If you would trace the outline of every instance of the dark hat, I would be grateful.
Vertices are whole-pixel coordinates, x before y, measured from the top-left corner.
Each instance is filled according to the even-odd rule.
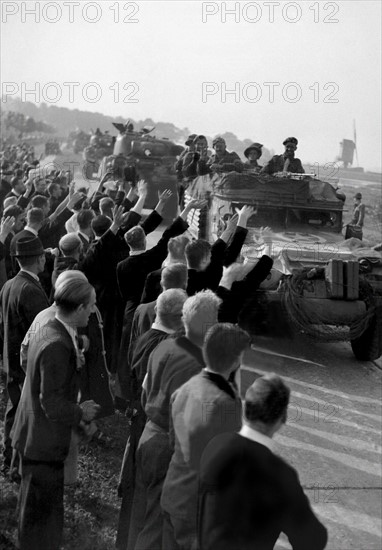
[[[245,149],[244,154],[244,156],[248,158],[249,151],[256,150],[260,153],[260,157],[262,153],[262,149],[263,145],[259,143],[255,142]]]
[[[190,134],[185,142],[186,147],[187,146],[192,144],[194,140],[197,136],[197,134],[191,134],[191,136]]]
[[[16,248],[15,257],[24,257],[29,256],[27,257],[38,256],[44,254],[44,249],[42,243],[38,237],[27,237],[19,239],[16,243]]]
[[[284,146],[289,143],[292,143],[297,146],[298,144],[298,140],[294,137],[289,137],[285,139],[283,143]]]
[[[226,144],[225,140],[221,136],[217,136],[216,139],[215,137],[212,143],[213,149],[218,142],[219,144],[219,142],[224,144],[225,146]]]
[[[362,194],[359,192],[357,192],[354,197],[356,199],[362,199]]]

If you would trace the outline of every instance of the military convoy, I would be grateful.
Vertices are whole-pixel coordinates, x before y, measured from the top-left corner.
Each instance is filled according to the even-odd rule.
[[[139,179],[144,179],[148,184],[148,193],[145,206],[152,209],[158,201],[158,193],[166,189],[172,190],[173,194],[164,211],[164,218],[173,219],[176,215],[178,207],[177,198],[177,179],[174,167],[178,155],[183,151],[183,147],[165,138],[157,138],[151,135],[154,127],[145,127],[139,131],[135,131],[133,125],[129,122],[125,124],[113,123],[119,132],[114,144],[113,151],[102,159],[99,175],[103,177],[106,173],[112,171],[116,180],[122,178],[126,180],[135,182]]]
[[[189,216],[190,230],[195,238],[203,238],[213,242],[223,231],[228,219],[244,204],[251,205],[256,209],[248,223],[249,230],[243,253],[247,261],[256,262],[264,250],[260,228],[268,225],[272,231],[272,255],[274,259],[274,266],[270,275],[262,284],[257,294],[257,302],[252,321],[247,324],[255,334],[267,324],[271,333],[282,324],[285,330],[294,329],[318,341],[329,341],[350,340],[355,356],[361,360],[375,360],[382,354],[382,258],[379,252],[361,247],[358,240],[345,241],[342,235],[345,197],[330,183],[319,180],[313,175],[290,174],[282,177],[231,172],[224,174],[199,177],[192,181],[185,193],[186,202],[194,198],[208,198],[208,207]]]

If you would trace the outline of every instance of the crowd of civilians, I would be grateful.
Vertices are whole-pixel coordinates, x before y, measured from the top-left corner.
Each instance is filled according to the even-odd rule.
[[[263,231],[264,253],[257,261],[242,261],[241,252],[247,233],[247,221],[254,213],[251,207],[243,206],[212,245],[202,239],[192,240],[187,233],[189,212],[206,207],[206,202],[191,199],[151,249],[146,247],[147,236],[161,224],[163,208],[172,192],[163,190],[153,211],[141,219],[148,188],[145,182],[130,183],[115,174],[107,174],[92,197],[74,187],[69,174],[56,171],[42,176],[32,148],[24,144],[6,147],[1,157],[0,310],[8,400],[4,424],[2,474],[20,483],[18,542],[20,550],[59,550],[62,541],[64,485],[79,439],[92,437],[97,419],[113,415],[117,409],[131,416],[131,427],[122,464],[118,494],[122,498],[116,545],[119,550],[233,550],[272,549],[281,531],[286,533],[294,549],[324,549],[328,532],[315,516],[302,489],[296,471],[282,459],[271,437],[286,423],[290,390],[276,374],[259,377],[247,390],[243,404],[239,394],[239,367],[251,341],[246,328],[247,313],[256,301],[256,290],[272,269],[270,233]],[[225,140],[218,139],[212,144],[215,149],[214,171],[225,155],[220,171],[235,169],[241,162],[236,154],[219,150]],[[181,165],[204,162],[202,147],[199,159],[187,149]],[[262,145],[254,143],[252,163],[256,163]],[[197,148],[202,136],[194,136],[191,141]],[[102,187],[111,177],[117,185]]]

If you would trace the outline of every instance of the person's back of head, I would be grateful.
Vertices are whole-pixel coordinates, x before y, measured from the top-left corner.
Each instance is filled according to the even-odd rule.
[[[81,231],[87,231],[91,230],[91,223],[93,219],[95,216],[94,212],[90,209],[83,209],[78,212],[77,217],[77,223]]]
[[[48,185],[47,190],[50,198],[59,198],[61,195],[61,189],[58,183],[54,182],[53,182]]]
[[[73,326],[86,326],[88,318],[95,303],[95,292],[93,286],[86,280],[71,277],[59,282],[56,281],[54,296],[54,300],[59,314],[65,317],[72,317]]]
[[[109,197],[105,197],[100,200],[99,205],[99,209],[101,214],[110,216],[114,207],[114,201]]]
[[[175,262],[181,262],[186,263],[185,249],[190,240],[186,235],[180,235],[170,239],[167,246],[168,250],[169,260]]]
[[[13,189],[16,189],[21,185],[22,181],[20,176],[18,174],[11,179],[11,182],[10,182]]]
[[[23,213],[23,209],[19,206],[16,204],[9,206],[8,207],[4,209],[3,216],[4,219],[8,217],[12,217],[16,218],[22,214]]]
[[[144,231],[141,226],[135,226],[125,233],[124,237],[126,242],[129,246],[132,251],[141,251],[146,249],[146,236]]]
[[[16,205],[18,198],[14,196],[11,196],[4,199],[4,201],[3,206],[4,210],[11,206],[12,206]]]
[[[81,240],[76,233],[68,233],[61,238],[59,242],[59,248],[62,252],[63,256],[68,257],[78,258],[80,254],[82,245],[82,241]]]
[[[46,196],[42,195],[36,195],[34,196],[33,196],[30,202],[30,206],[33,208],[38,208],[43,209],[49,206],[48,198]]]
[[[161,275],[161,286],[163,290],[174,289],[181,289],[185,290],[187,287],[188,273],[187,266],[182,263],[175,263],[171,264],[163,269]]]
[[[110,218],[106,216],[102,215],[97,215],[99,216],[94,217],[92,221],[91,222],[91,227],[96,237],[100,237],[109,229],[112,224],[112,222]]]
[[[236,325],[228,323],[218,323],[209,329],[206,335],[203,346],[203,356],[206,364],[209,369],[228,378],[231,373],[237,370],[240,365],[241,358],[244,351],[249,347],[250,339],[248,334]]]
[[[156,321],[167,328],[175,331],[179,330],[183,327],[182,314],[183,306],[187,298],[187,294],[184,290],[172,288],[161,293],[156,302]]]
[[[88,282],[88,280],[84,273],[78,270],[65,270],[59,274],[55,282],[55,288],[60,286],[68,281],[75,280],[82,280]]]
[[[27,225],[33,228],[41,228],[42,224],[44,220],[44,213],[42,209],[41,208],[31,207],[27,212],[26,218],[27,220]]]
[[[194,296],[188,298],[184,304],[183,309],[183,322],[187,337],[201,347],[205,336],[209,328],[217,323],[218,311],[221,301],[211,289],[196,293]]]
[[[290,390],[281,377],[274,374],[267,374],[256,379],[254,383],[248,388],[245,397],[244,414],[246,422],[259,431],[265,433],[271,437],[287,420],[287,411],[290,395]]]
[[[201,239],[197,239],[188,243],[185,248],[185,253],[187,264],[189,269],[194,269],[198,271],[201,271],[206,268],[210,261],[211,253],[211,245],[205,240]]]

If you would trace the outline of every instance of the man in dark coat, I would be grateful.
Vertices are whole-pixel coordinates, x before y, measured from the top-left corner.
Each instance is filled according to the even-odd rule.
[[[111,373],[115,373],[117,368],[122,329],[123,310],[124,306],[120,298],[118,288],[116,271],[118,263],[129,255],[129,248],[124,239],[123,234],[141,221],[141,213],[147,193],[147,187],[145,182],[139,182],[138,186],[139,200],[129,212],[125,213],[123,205],[114,208],[113,221],[105,216],[98,216],[91,221],[95,237],[82,261],[80,267],[96,290],[97,301],[104,323],[104,333],[108,364]],[[161,200],[156,207],[140,225],[146,234],[155,230],[162,220],[161,211]]]
[[[37,237],[27,238],[18,241],[16,248],[16,255],[20,268],[19,273],[12,279],[6,282],[1,291],[0,299],[1,326],[3,337],[3,362],[7,378],[7,384],[8,402],[4,421],[3,472],[7,473],[11,467],[12,453],[10,434],[14,421],[16,412],[20,399],[21,391],[25,376],[20,364],[20,350],[21,344],[33,320],[38,313],[50,305],[37,275],[44,270],[45,262],[45,256],[41,241]]]
[[[155,301],[162,291],[161,280],[161,275],[164,268],[172,264],[177,264],[181,263],[186,265],[185,248],[190,241],[190,240],[187,236],[183,234],[169,240],[167,249],[168,251],[168,255],[161,268],[150,273],[147,277],[141,299],[141,304],[144,304]]]
[[[241,429],[242,410],[240,397],[228,380],[240,365],[243,353],[249,346],[249,335],[236,326],[226,323],[212,326],[205,337],[203,352],[206,368],[183,385],[171,397],[171,410],[172,422],[170,437],[174,450],[163,486],[161,501],[161,506],[165,513],[165,527],[162,547],[171,550],[174,540],[181,549],[190,550],[196,547],[197,535],[197,517],[198,479],[201,456],[207,444],[218,434],[235,432]]]
[[[267,174],[271,175],[275,173],[284,173],[285,175],[289,172],[294,173],[304,174],[305,172],[300,159],[295,158],[295,151],[297,150],[298,140],[294,137],[290,137],[285,139],[283,143],[285,150],[283,154],[274,156],[265,164],[261,170],[261,174]]]
[[[131,522],[128,549],[138,548],[162,548],[162,540],[163,520],[160,508],[160,499],[163,485],[172,453],[169,437],[170,421],[170,402],[172,394],[183,384],[199,372],[205,366],[202,351],[206,328],[217,323],[217,313],[220,301],[212,291],[207,290],[187,299],[183,307],[183,322],[185,329],[185,335],[174,339],[167,339],[159,344],[150,356],[145,380],[143,384],[142,400],[147,418],[147,422],[139,442],[136,455],[137,465],[137,474],[145,485],[145,491],[140,492],[140,497],[134,505],[143,513],[144,521]],[[139,537],[135,548],[135,538],[139,532]]]
[[[142,479],[142,472],[140,472],[134,499],[135,505],[133,506],[133,499],[136,474],[135,469],[135,452],[145,424],[146,416],[141,406],[140,401],[143,381],[145,377],[150,356],[154,349],[164,340],[175,337],[176,332],[183,328],[182,319],[182,308],[187,296],[184,290],[176,289],[169,289],[162,292],[157,301],[155,321],[149,330],[139,337],[131,360],[132,382],[131,395],[132,407],[137,411],[132,418],[131,429],[122,464],[119,489],[122,494],[122,500],[116,547],[126,550],[127,540],[130,533],[130,543],[129,547],[134,548],[136,538],[142,527],[142,523],[145,518],[145,485]],[[130,521],[131,512],[134,518]]]
[[[72,428],[80,429],[81,423],[87,423],[94,419],[99,407],[93,400],[77,405],[81,363],[78,345],[77,328],[86,326],[90,315],[95,305],[95,291],[87,281],[70,279],[56,288],[54,297],[57,309],[55,319],[49,322],[36,333],[29,343],[26,378],[15,422],[12,440],[13,447],[20,453],[22,478],[19,497],[19,519],[18,542],[20,550],[59,550],[62,536],[64,512],[63,505],[64,473],[64,461],[68,453]]]
[[[129,363],[131,366],[131,359],[138,338],[148,331],[154,321],[156,313],[156,308],[157,300],[152,301],[152,302],[139,305],[135,312],[133,320],[129,350]],[[179,289],[186,290],[187,284],[187,266],[181,263],[174,263],[164,268],[161,273],[161,277],[160,281],[162,292],[171,289]]]
[[[16,234],[24,228],[25,224],[25,212],[18,205],[14,205],[6,208],[3,213],[4,218],[10,217],[14,217],[14,223],[11,230],[8,234],[4,242],[4,257],[2,261],[3,263],[3,274],[2,278],[4,281],[11,278],[16,274],[13,270],[12,260],[10,248],[12,240]]]
[[[95,215],[93,211],[89,209],[83,209],[78,212],[77,218],[77,223],[79,227],[78,236],[81,240],[82,244],[83,254],[87,252],[93,238],[93,231],[91,227],[91,223]]]
[[[146,238],[143,229],[138,226],[125,233],[125,239],[130,248],[130,253],[128,258],[118,264],[117,269],[118,286],[125,306],[123,327],[118,366],[118,397],[125,399],[128,394],[129,376],[127,359],[134,313],[139,304],[147,275],[160,267],[167,255],[167,246],[170,239],[185,232],[188,228],[187,217],[190,210],[201,207],[201,201],[192,200],[170,226],[164,231],[162,236],[156,245],[150,249],[146,251]]]
[[[234,549],[251,550],[255,548],[263,550],[272,550],[281,532],[286,534],[294,550],[322,550],[327,542],[327,531],[315,516],[303,491],[296,471],[279,456],[272,437],[286,421],[290,390],[277,375],[267,375],[257,379],[246,392],[244,425],[238,434],[223,434],[213,439],[206,448],[201,459],[199,495],[198,537],[200,550],[230,550]]]

